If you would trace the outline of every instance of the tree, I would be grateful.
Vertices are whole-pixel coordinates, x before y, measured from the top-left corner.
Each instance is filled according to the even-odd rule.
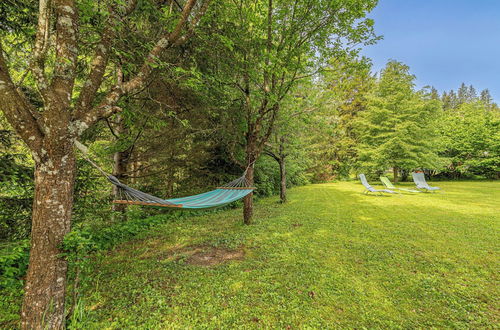
[[[443,104],[443,109],[446,110],[453,109],[457,106],[459,102],[456,94],[455,91],[452,90],[448,93],[444,92],[441,98],[441,100]]]
[[[441,143],[440,154],[447,161],[445,171],[454,178],[473,175],[484,176],[490,178],[498,178],[500,171],[500,113],[499,109],[491,110],[483,102],[475,101],[476,102],[465,103],[457,108],[445,113],[440,121]]]
[[[485,90],[482,90],[479,97],[481,101],[485,106],[488,110],[490,110],[496,107],[496,105],[493,101],[493,99],[488,89],[483,89]]]
[[[375,39],[373,35],[372,21],[363,17],[375,6],[376,1],[359,0],[346,2],[299,0],[294,1],[274,0],[250,1],[245,0],[227,4],[220,15],[228,18],[228,24],[217,32],[230,49],[217,57],[226,59],[225,63],[217,63],[218,67],[226,64],[226,84],[234,88],[240,105],[236,110],[239,112],[244,136],[244,167],[248,168],[246,178],[251,185],[254,181],[254,172],[253,165],[261,154],[273,131],[283,99],[300,80],[315,74],[325,65],[325,60],[352,50],[357,45],[371,42]],[[253,211],[253,197],[250,193],[244,200],[244,223],[251,223]]]
[[[314,87],[310,80],[304,80],[293,89],[292,93],[285,98],[282,103],[280,112],[276,122],[275,128],[269,140],[265,143],[264,153],[272,158],[278,163],[280,181],[279,188],[280,199],[282,203],[287,203],[287,159],[296,159],[304,167],[308,165],[306,153],[308,138],[308,127],[311,123],[311,117],[318,108],[311,100],[315,100],[311,96]]]
[[[380,172],[390,167],[394,169],[394,181],[398,181],[398,174],[401,169],[408,170],[419,168],[432,168],[438,166],[438,158],[436,154],[436,134],[434,123],[440,108],[440,102],[431,98],[432,94],[427,91],[414,92],[414,85],[415,77],[409,73],[409,67],[397,61],[390,61],[382,72],[373,94],[370,98],[368,110],[363,113],[360,127],[361,143],[359,147],[360,157],[363,167]]]
[[[60,244],[70,229],[75,177],[75,154],[72,142],[100,120],[120,111],[119,102],[122,97],[141,90],[146,84],[160,61],[160,57],[167,49],[178,46],[188,40],[207,8],[209,1],[186,0],[179,10],[173,10],[175,2],[171,2],[171,10],[163,10],[154,4],[137,8],[137,1],[106,3],[108,9],[103,9],[100,3],[88,2],[77,3],[73,0],[39,0],[38,21],[35,29],[34,44],[26,54],[32,54],[31,58],[23,58],[20,62],[30,64],[22,69],[30,73],[30,77],[18,74],[17,68],[20,64],[10,61],[8,40],[13,34],[3,33],[0,43],[0,107],[9,122],[31,151],[35,164],[35,194],[33,204],[30,259],[22,311],[22,328],[64,328],[64,305],[67,263],[61,255]],[[153,14],[165,22],[168,28],[163,31],[154,30],[153,34],[160,35],[149,49],[141,50],[144,60],[140,66],[130,65],[130,80],[123,81],[122,71],[125,63],[120,63],[113,52],[113,45],[118,31],[133,20],[140,20],[142,15]],[[37,88],[39,101],[35,102],[23,89],[33,89]]]
[[[332,109],[336,118],[332,124],[334,132],[331,139],[326,139],[323,149],[330,154],[330,160],[332,167],[332,174],[344,177],[348,177],[358,158],[356,145],[357,147],[359,138],[355,128],[361,114],[367,109],[368,103],[368,95],[371,93],[374,86],[374,78],[371,72],[371,63],[367,58],[346,58],[341,62],[336,64],[332,62],[332,69],[325,72],[324,77],[328,95],[336,106]]]

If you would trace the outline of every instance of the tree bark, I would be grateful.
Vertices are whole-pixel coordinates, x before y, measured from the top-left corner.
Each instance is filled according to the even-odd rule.
[[[280,169],[280,198],[282,203],[286,203],[287,199],[286,192],[286,181],[287,183],[286,172],[285,161],[287,155],[285,153],[285,137],[281,136],[279,140],[279,154],[278,161]]]
[[[130,158],[130,148],[123,151],[119,151],[114,153],[114,157],[113,175],[119,180],[126,183],[126,181],[128,170],[128,165]],[[123,121],[123,120],[119,114],[116,127],[115,133],[118,138],[128,134],[128,130]],[[121,219],[124,221],[126,220],[126,204],[121,204],[113,203],[113,211],[122,213]],[[113,195],[115,199],[123,199],[119,195],[119,191],[117,187],[113,185]]]
[[[397,166],[395,166],[394,165],[393,170],[394,183],[397,183],[398,181],[398,172],[399,170]]]
[[[244,203],[243,214],[244,218],[244,224],[249,225],[252,223],[253,213],[253,192],[244,197]],[[253,164],[248,167],[246,174],[246,179],[249,185],[252,186],[254,185],[254,169]]]
[[[64,329],[64,308],[67,262],[61,255],[60,245],[64,237],[70,230],[71,218],[73,203],[73,193],[75,177],[75,156],[71,139],[55,137],[51,139],[51,143],[44,143],[40,152],[40,158],[36,161],[35,170],[35,191],[33,207],[30,258],[25,287],[25,292],[22,309],[22,329]]]
[[[281,157],[278,162],[279,162],[280,174],[280,199],[282,203],[286,203],[287,202],[286,187],[286,173],[285,162],[285,158]]]
[[[257,145],[256,136],[252,129],[247,134],[247,142],[246,151],[247,165],[246,178],[247,182],[250,186],[254,186],[254,164],[256,160],[257,150]],[[248,225],[252,223],[253,211],[253,192],[244,197],[244,206],[243,210],[244,224]]]

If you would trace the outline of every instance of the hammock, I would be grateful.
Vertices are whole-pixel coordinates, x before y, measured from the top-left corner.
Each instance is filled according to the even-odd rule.
[[[211,191],[196,195],[186,197],[171,199],[162,199],[135,189],[128,186],[120,182],[116,177],[109,175],[107,177],[110,182],[117,187],[118,191],[116,195],[120,199],[115,199],[112,203],[122,204],[151,206],[176,208],[193,209],[212,208],[219,207],[240,199],[251,193],[255,188],[249,186],[244,173],[241,177]]]
[[[117,194],[114,196],[119,198],[113,201],[113,203],[122,204],[150,206],[191,209],[213,208],[225,205],[240,199],[253,192],[256,187],[250,187],[246,178],[246,174],[248,166],[242,176],[226,184],[211,191],[196,195],[172,199],[164,199],[151,195],[128,186],[122,183],[114,176],[107,173],[88,157],[88,148],[83,145],[79,142],[75,140],[74,145],[82,151],[84,158],[104,175],[111,183],[117,187]],[[252,162],[249,167],[254,165]]]

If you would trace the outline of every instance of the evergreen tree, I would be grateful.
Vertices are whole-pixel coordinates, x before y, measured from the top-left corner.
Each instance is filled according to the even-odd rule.
[[[435,87],[431,86],[430,89],[430,95],[431,99],[435,100],[439,100],[440,98],[439,93],[437,89]]]
[[[483,89],[485,90],[481,91],[479,99],[483,103],[487,110],[491,110],[499,107],[494,103],[491,95],[489,90],[487,89]]]
[[[469,88],[464,84],[466,83],[462,83],[457,92],[458,104],[459,105],[460,105],[467,102],[469,99]]]
[[[478,97],[476,90],[473,86],[474,85],[470,85],[468,89],[468,100],[466,100],[470,102],[477,99]]]
[[[452,90],[451,89],[449,93],[444,92],[441,98],[441,99],[443,106],[443,110],[455,109],[458,103],[458,99],[456,93]]]

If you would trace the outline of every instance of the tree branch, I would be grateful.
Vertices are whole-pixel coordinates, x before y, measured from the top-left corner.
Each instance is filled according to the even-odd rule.
[[[101,103],[85,113],[81,112],[76,116],[74,123],[76,131],[80,134],[99,119],[108,117],[121,109],[115,106],[116,102],[125,94],[134,92],[142,88],[149,78],[153,70],[154,65],[157,61],[164,50],[175,45],[177,41],[181,38],[181,34],[197,1],[198,0],[188,0],[185,4],[182,11],[181,16],[176,26],[173,31],[162,36],[157,42],[146,58],[138,73],[131,79],[123,84],[117,85],[106,95]],[[203,5],[201,10],[206,10]],[[200,19],[195,17],[196,22]]]
[[[17,89],[12,81],[3,53],[2,45],[0,40],[0,108],[5,115],[7,120],[16,131],[31,150],[37,150],[41,143],[43,138],[43,133],[37,120],[32,113],[37,111],[28,101],[23,93]]]
[[[211,0],[205,0],[202,5],[195,17],[189,23],[189,25],[185,34],[175,42],[174,46],[178,46],[182,44],[188,40],[194,33],[196,27],[203,16],[207,10]]]
[[[51,0],[39,0],[39,9],[38,22],[33,53],[32,64],[31,62],[30,68],[37,83],[38,89],[43,99],[47,101],[48,89],[48,83],[45,74],[45,60],[48,47],[49,39],[51,4]]]
[[[84,84],[76,105],[75,117],[81,117],[85,111],[91,107],[94,101],[97,92],[102,83],[106,67],[108,63],[109,55],[109,51],[112,45],[113,39],[115,35],[114,31],[117,23],[120,17],[115,8],[110,8],[110,14],[105,28],[102,34],[101,40],[95,48],[92,62],[90,72]],[[130,0],[127,5],[123,10],[122,17],[128,16],[136,8],[137,0]]]
[[[59,107],[69,107],[75,78],[76,60],[78,52],[77,41],[77,10],[74,0],[54,0],[55,13],[57,17],[56,28],[56,55],[54,71],[54,76],[51,85],[51,89],[60,104]],[[54,109],[57,107],[51,107]]]

